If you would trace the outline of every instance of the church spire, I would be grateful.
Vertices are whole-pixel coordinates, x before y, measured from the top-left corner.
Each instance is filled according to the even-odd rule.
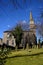
[[[32,14],[32,10],[30,13],[30,21],[33,20]]]
[[[30,11],[30,24],[34,24],[33,16],[32,15],[32,11]]]
[[[35,25],[32,14],[32,10],[30,13],[30,31],[33,31],[33,34],[36,34],[36,30]]]

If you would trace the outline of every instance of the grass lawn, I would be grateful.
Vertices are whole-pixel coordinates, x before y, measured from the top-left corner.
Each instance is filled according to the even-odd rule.
[[[17,51],[13,51],[8,55],[7,62],[6,61],[5,65],[43,65],[43,48],[39,49],[35,49],[23,50]]]

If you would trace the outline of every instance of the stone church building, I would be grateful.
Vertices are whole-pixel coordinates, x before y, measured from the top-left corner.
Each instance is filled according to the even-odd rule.
[[[27,30],[23,31],[24,36],[23,34],[23,38],[21,42],[22,43],[24,43],[25,41],[25,37],[28,37],[28,40],[30,35],[30,37],[34,38],[33,37],[32,35],[34,34],[36,37],[36,27],[33,19],[32,12],[30,12],[30,17],[29,26],[30,30],[26,31]],[[11,31],[4,31],[3,34],[3,39],[0,39],[0,44],[4,44],[3,43],[13,47],[17,46],[16,45],[15,39],[17,38],[13,38],[15,37],[11,34]],[[23,41],[24,39],[24,42]],[[28,43],[28,42],[27,41],[27,43]],[[32,41],[32,43],[33,43],[33,42]],[[29,36],[28,36],[28,35],[29,35]]]

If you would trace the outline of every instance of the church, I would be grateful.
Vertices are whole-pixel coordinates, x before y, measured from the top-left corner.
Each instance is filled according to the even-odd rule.
[[[30,40],[32,45],[33,44],[35,43],[33,42],[32,41],[33,39],[35,42],[36,38],[37,37],[34,38],[35,35],[36,37],[36,28],[34,20],[32,14],[32,12],[30,12],[30,16],[29,25],[30,30],[26,31],[28,30],[23,31],[23,35],[24,33],[22,40],[21,39],[21,44],[24,45],[25,44],[26,46],[25,40],[26,42],[26,36],[28,38],[28,42],[26,43],[30,43]],[[4,31],[3,34],[3,39],[1,40],[0,38],[0,44],[3,44],[3,43],[6,44],[9,46],[15,47],[16,45],[15,39],[17,38],[13,38],[15,37],[11,34],[11,31]],[[33,37],[33,35],[34,35],[34,36]],[[29,37],[30,37],[30,38],[29,39]],[[1,43],[1,42],[2,42],[2,43]]]

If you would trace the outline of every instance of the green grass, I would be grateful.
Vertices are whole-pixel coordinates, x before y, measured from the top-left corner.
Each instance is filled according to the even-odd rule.
[[[5,65],[43,65],[43,48],[39,49],[35,49],[23,50],[17,51],[13,51],[8,55],[7,62],[6,61]]]

